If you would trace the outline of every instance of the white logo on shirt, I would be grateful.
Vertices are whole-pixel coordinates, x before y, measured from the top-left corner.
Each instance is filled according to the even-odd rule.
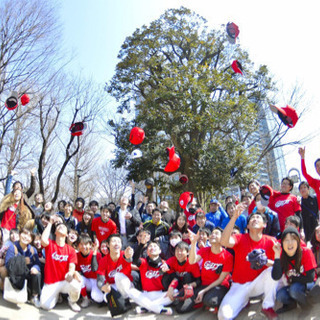
[[[83,273],[86,273],[91,272],[91,265],[80,265],[80,268]]]
[[[108,232],[109,232],[109,228],[99,226],[98,228],[101,235],[103,235]]]
[[[203,266],[206,270],[217,270],[219,266],[222,266],[222,264],[220,264],[214,263],[210,261],[206,261]]]
[[[68,261],[68,255],[60,255],[56,253],[58,252],[54,252],[52,255],[52,259],[60,262],[67,261]]]
[[[121,264],[120,266],[119,266],[115,269],[111,271],[110,272],[108,276],[110,278],[114,278],[116,273],[121,271],[123,268]]]
[[[145,275],[146,277],[146,278],[150,279],[154,278],[158,278],[160,276],[159,274],[159,270],[153,270],[155,271],[150,270],[148,271],[147,271]]]
[[[276,202],[275,207],[278,208],[290,203],[290,200],[283,200]]]

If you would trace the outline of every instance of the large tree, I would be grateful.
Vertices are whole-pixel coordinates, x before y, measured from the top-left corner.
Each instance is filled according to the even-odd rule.
[[[149,26],[143,26],[125,40],[118,56],[121,61],[117,64],[116,72],[106,89],[119,102],[118,113],[122,116],[119,121],[111,120],[109,124],[113,131],[117,148],[114,163],[116,167],[125,167],[129,172],[128,179],[141,180],[156,172],[163,172],[167,159],[165,148],[174,145],[181,159],[179,172],[187,174],[190,180],[187,188],[199,196],[205,192],[221,192],[231,181],[230,170],[235,167],[239,170],[231,183],[240,183],[257,169],[257,151],[254,145],[250,145],[251,134],[257,129],[260,113],[267,100],[268,93],[275,89],[266,66],[260,66],[256,71],[247,53],[238,46],[229,44],[224,30],[211,30],[207,27],[205,19],[185,8],[167,10],[158,20],[153,21]],[[141,126],[145,131],[146,137],[140,148],[144,154],[142,158],[130,161],[129,156],[134,147],[128,140],[130,130],[134,126]],[[245,75],[236,74],[230,66],[233,60],[241,62]],[[127,115],[134,110],[134,116]],[[173,188],[178,184],[172,183]]]

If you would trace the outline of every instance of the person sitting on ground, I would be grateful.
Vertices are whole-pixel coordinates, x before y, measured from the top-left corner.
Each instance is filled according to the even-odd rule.
[[[86,308],[90,305],[91,301],[88,296],[87,291],[91,292],[91,299],[98,303],[103,303],[103,294],[97,285],[97,272],[99,263],[102,257],[100,252],[98,252],[99,243],[93,243],[89,235],[85,233],[82,233],[79,238],[77,258],[78,260],[76,267],[76,269],[81,275],[82,282],[81,293],[82,300],[81,305],[80,303],[81,308]]]
[[[196,213],[196,224],[194,225],[192,229],[193,233],[197,233],[200,227],[201,228],[206,228],[210,230],[210,232],[212,231],[215,226],[212,222],[207,220],[206,217],[206,216],[202,209],[198,209]]]
[[[172,274],[173,278],[168,290],[168,297],[172,300],[177,299],[178,303],[175,304],[175,308],[178,313],[184,313],[192,311],[194,304],[191,298],[192,298],[194,294],[194,290],[201,284],[200,271],[199,264],[191,265],[188,258],[189,252],[189,245],[183,241],[181,241],[176,245],[175,250],[175,256],[168,259],[166,262],[169,268],[167,272],[168,274]],[[175,294],[175,289],[176,289],[181,290]]]
[[[299,217],[294,215],[295,216],[290,216],[286,218],[285,223],[285,229],[289,227],[293,227],[294,228],[299,232],[300,236],[300,244],[302,247],[306,247],[307,245],[302,238],[302,236],[300,230],[300,219]],[[277,239],[281,239],[282,233],[279,233]]]
[[[266,226],[266,218],[264,214],[257,212],[249,216],[247,225],[248,233],[231,236],[236,220],[244,209],[244,205],[240,204],[235,207],[237,208],[224,230],[221,237],[221,245],[228,248],[232,248],[235,252],[234,263],[234,268],[232,274],[233,281],[230,289],[223,299],[218,312],[218,319],[234,319],[247,304],[250,297],[254,297],[264,293],[264,298],[262,304],[262,312],[266,315],[268,319],[276,319],[277,315],[273,308],[275,304],[275,293],[278,282],[272,279],[271,273],[274,256],[273,245],[276,240],[272,237],[263,234],[263,230]],[[260,252],[260,259],[256,263],[250,264],[249,258]]]
[[[124,275],[118,275],[122,278],[119,282],[119,291],[134,301],[138,306],[135,313],[140,314],[150,311],[157,314],[172,315],[173,313],[172,309],[165,306],[172,304],[172,302],[167,293],[168,284],[170,277],[164,271],[169,269],[164,260],[160,258],[161,249],[159,243],[154,241],[150,241],[147,248],[147,258],[139,258],[133,261],[134,264],[139,267],[141,277],[142,291],[140,291],[133,287],[129,277]]]
[[[5,265],[8,271],[9,278],[10,276],[10,267],[11,259],[17,256],[21,256],[25,257],[26,265],[29,270],[26,280],[27,280],[28,290],[30,294],[30,300],[32,304],[38,308],[40,307],[40,303],[39,298],[41,290],[41,275],[40,262],[38,258],[37,250],[31,245],[32,241],[32,234],[30,230],[23,228],[20,232],[20,236],[18,241],[10,245],[5,257]]]
[[[105,294],[110,293],[112,289],[119,292],[126,300],[126,304],[129,308],[130,303],[127,298],[127,294],[121,290],[120,291],[123,278],[124,275],[128,280],[131,285],[133,280],[131,273],[131,266],[133,253],[133,249],[131,247],[127,247],[123,252],[122,249],[122,242],[120,234],[111,234],[107,240],[109,251],[104,257],[100,260],[97,272],[97,285],[100,290]]]
[[[310,309],[310,304],[307,299],[307,290],[310,290],[314,286],[316,278],[316,263],[312,252],[309,248],[300,246],[300,235],[296,228],[288,227],[282,232],[281,239],[281,244],[276,242],[274,246],[275,258],[272,270],[272,278],[279,281],[283,274],[285,275],[287,281],[287,285],[278,290],[275,298],[284,305],[279,309],[277,311],[278,314],[297,308],[297,304],[304,310]]]
[[[197,287],[194,295],[192,298],[193,304],[199,303],[203,302],[204,306],[208,308],[214,308],[217,310],[222,300],[228,291],[230,287],[231,274],[233,269],[233,256],[225,249],[221,245],[220,240],[221,242],[222,229],[218,227],[214,228],[209,237],[210,247],[204,247],[197,251],[196,247],[199,240],[200,231],[196,234],[189,232],[191,241],[191,245],[189,259],[191,266],[198,262],[199,263],[202,259],[201,280],[201,286]]]
[[[53,309],[58,301],[59,293],[63,293],[68,294],[68,302],[70,307],[73,311],[78,312],[82,309],[77,304],[80,295],[81,287],[81,279],[79,274],[75,269],[77,262],[77,257],[75,249],[66,244],[67,228],[66,224],[62,222],[58,223],[55,228],[55,241],[49,238],[53,224],[55,223],[59,216],[57,215],[52,215],[48,224],[42,234],[41,239],[41,243],[45,250],[46,264],[45,262],[44,283],[40,298],[41,308],[48,310]]]

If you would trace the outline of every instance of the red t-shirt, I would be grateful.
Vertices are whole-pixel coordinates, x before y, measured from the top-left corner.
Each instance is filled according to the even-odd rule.
[[[112,234],[116,233],[117,229],[115,222],[110,219],[106,222],[103,222],[100,216],[96,218],[94,218],[92,222],[91,229],[95,233],[100,245],[101,245],[101,242],[106,239]]]
[[[280,226],[280,231],[282,232],[284,230],[285,226],[285,221],[288,216],[290,216],[294,215],[296,211],[301,211],[301,207],[297,200],[297,198],[295,195],[289,194],[278,193],[271,197],[270,198],[268,207],[272,210],[278,213],[278,217]]]
[[[171,273],[175,272],[178,277],[182,280],[183,276],[187,273],[189,273],[195,278],[201,277],[200,276],[200,269],[198,264],[194,264],[190,265],[188,258],[187,261],[182,265],[179,264],[177,258],[174,256],[165,261],[170,268],[170,271],[167,273]]]
[[[234,262],[234,267],[232,275],[232,278],[234,282],[242,284],[252,281],[264,270],[268,267],[266,266],[258,270],[255,270],[250,267],[250,262],[246,260],[248,253],[255,249],[264,249],[268,259],[274,260],[274,255],[273,246],[276,239],[272,237],[267,235],[263,235],[260,241],[256,242],[251,239],[248,233],[244,234],[238,234],[233,236],[235,243],[233,249],[235,253]]]
[[[310,187],[314,189],[316,193],[318,205],[319,210],[320,208],[320,180],[312,177],[308,174],[306,169],[305,160],[303,159],[301,159],[301,167],[303,176],[305,177]]]
[[[301,247],[302,251],[301,265],[300,269],[300,273],[298,274],[294,268],[289,263],[289,269],[286,273],[286,276],[288,280],[291,276],[299,277],[301,274],[305,276],[307,271],[318,268],[317,267],[317,266],[314,255],[311,249],[310,249],[306,247]],[[295,265],[295,261],[293,260],[290,262],[294,265]],[[316,281],[317,276],[315,275],[314,281]]]
[[[49,239],[49,245],[45,247],[45,255],[46,259],[44,271],[44,284],[52,284],[61,281],[65,280],[65,276],[69,269],[69,264],[72,263],[77,264],[77,255],[75,249],[70,246],[66,244],[62,247],[58,246],[56,242]]]
[[[147,259],[143,258],[140,258],[141,262],[139,268],[141,279],[142,289],[145,291],[160,291],[164,290],[162,283],[163,274],[159,274],[160,268],[158,267],[159,268],[154,268],[150,266],[147,262]]]
[[[122,251],[121,250],[119,259],[117,261],[113,261],[111,258],[109,253],[100,260],[98,269],[97,274],[99,274],[105,276],[106,280],[109,284],[114,284],[115,282],[115,276],[116,272],[120,272],[124,274],[132,281],[133,279],[131,275],[131,262],[127,262],[124,257],[124,252]]]
[[[77,271],[82,272],[82,273],[85,278],[90,278],[95,279],[98,277],[97,276],[96,272],[92,271],[91,268],[91,263],[93,255],[93,251],[91,250],[88,256],[83,256],[81,252],[78,252],[77,254],[78,262],[76,268]],[[98,264],[101,259],[101,253],[99,252],[98,251],[96,257]]]
[[[83,218],[84,210],[79,211],[75,209],[74,208],[72,215],[76,218],[78,222],[81,222]]]
[[[222,272],[232,272],[233,268],[233,258],[232,254],[227,251],[226,249],[222,249],[221,253],[217,254],[212,253],[211,247],[203,247],[198,251],[197,255],[201,256],[203,260],[202,265],[201,273],[201,277],[202,285],[206,286],[217,280],[221,274],[217,274],[216,271],[222,265]],[[222,285],[228,288],[230,287],[229,281],[232,276],[228,275],[221,284]]]
[[[17,204],[14,204],[8,208],[4,213],[1,223],[1,227],[6,229],[9,230],[16,228],[16,216],[15,211],[17,207]]]
[[[196,223],[196,218],[195,220],[196,214],[194,213],[195,214],[191,214],[189,211],[185,210],[184,211],[185,216],[186,214],[188,225],[189,223],[190,228],[192,228]]]

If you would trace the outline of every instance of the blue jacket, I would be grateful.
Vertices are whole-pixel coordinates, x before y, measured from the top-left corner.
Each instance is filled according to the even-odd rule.
[[[17,255],[21,255],[30,258],[30,263],[26,265],[29,269],[29,270],[33,267],[35,267],[39,272],[41,271],[40,267],[40,263],[37,251],[35,248],[30,245],[27,246],[27,250],[25,251],[24,252],[19,243],[19,241],[16,241],[13,245],[11,242],[10,246],[7,251],[5,259],[5,264],[7,268],[8,264],[8,263],[11,258],[15,257],[15,251],[14,247],[15,245],[18,251]],[[31,251],[31,247],[33,248]]]
[[[228,217],[228,215],[224,209],[220,206],[218,210],[215,212],[210,212],[206,214],[206,218],[207,220],[212,222],[215,226],[216,227],[221,227],[223,220]]]
[[[247,225],[247,220],[246,218],[242,213],[237,219],[235,223],[235,225],[239,227],[241,234],[245,233]],[[230,217],[228,215],[228,217],[224,219],[222,223],[221,228],[224,229],[229,222],[230,221]]]

